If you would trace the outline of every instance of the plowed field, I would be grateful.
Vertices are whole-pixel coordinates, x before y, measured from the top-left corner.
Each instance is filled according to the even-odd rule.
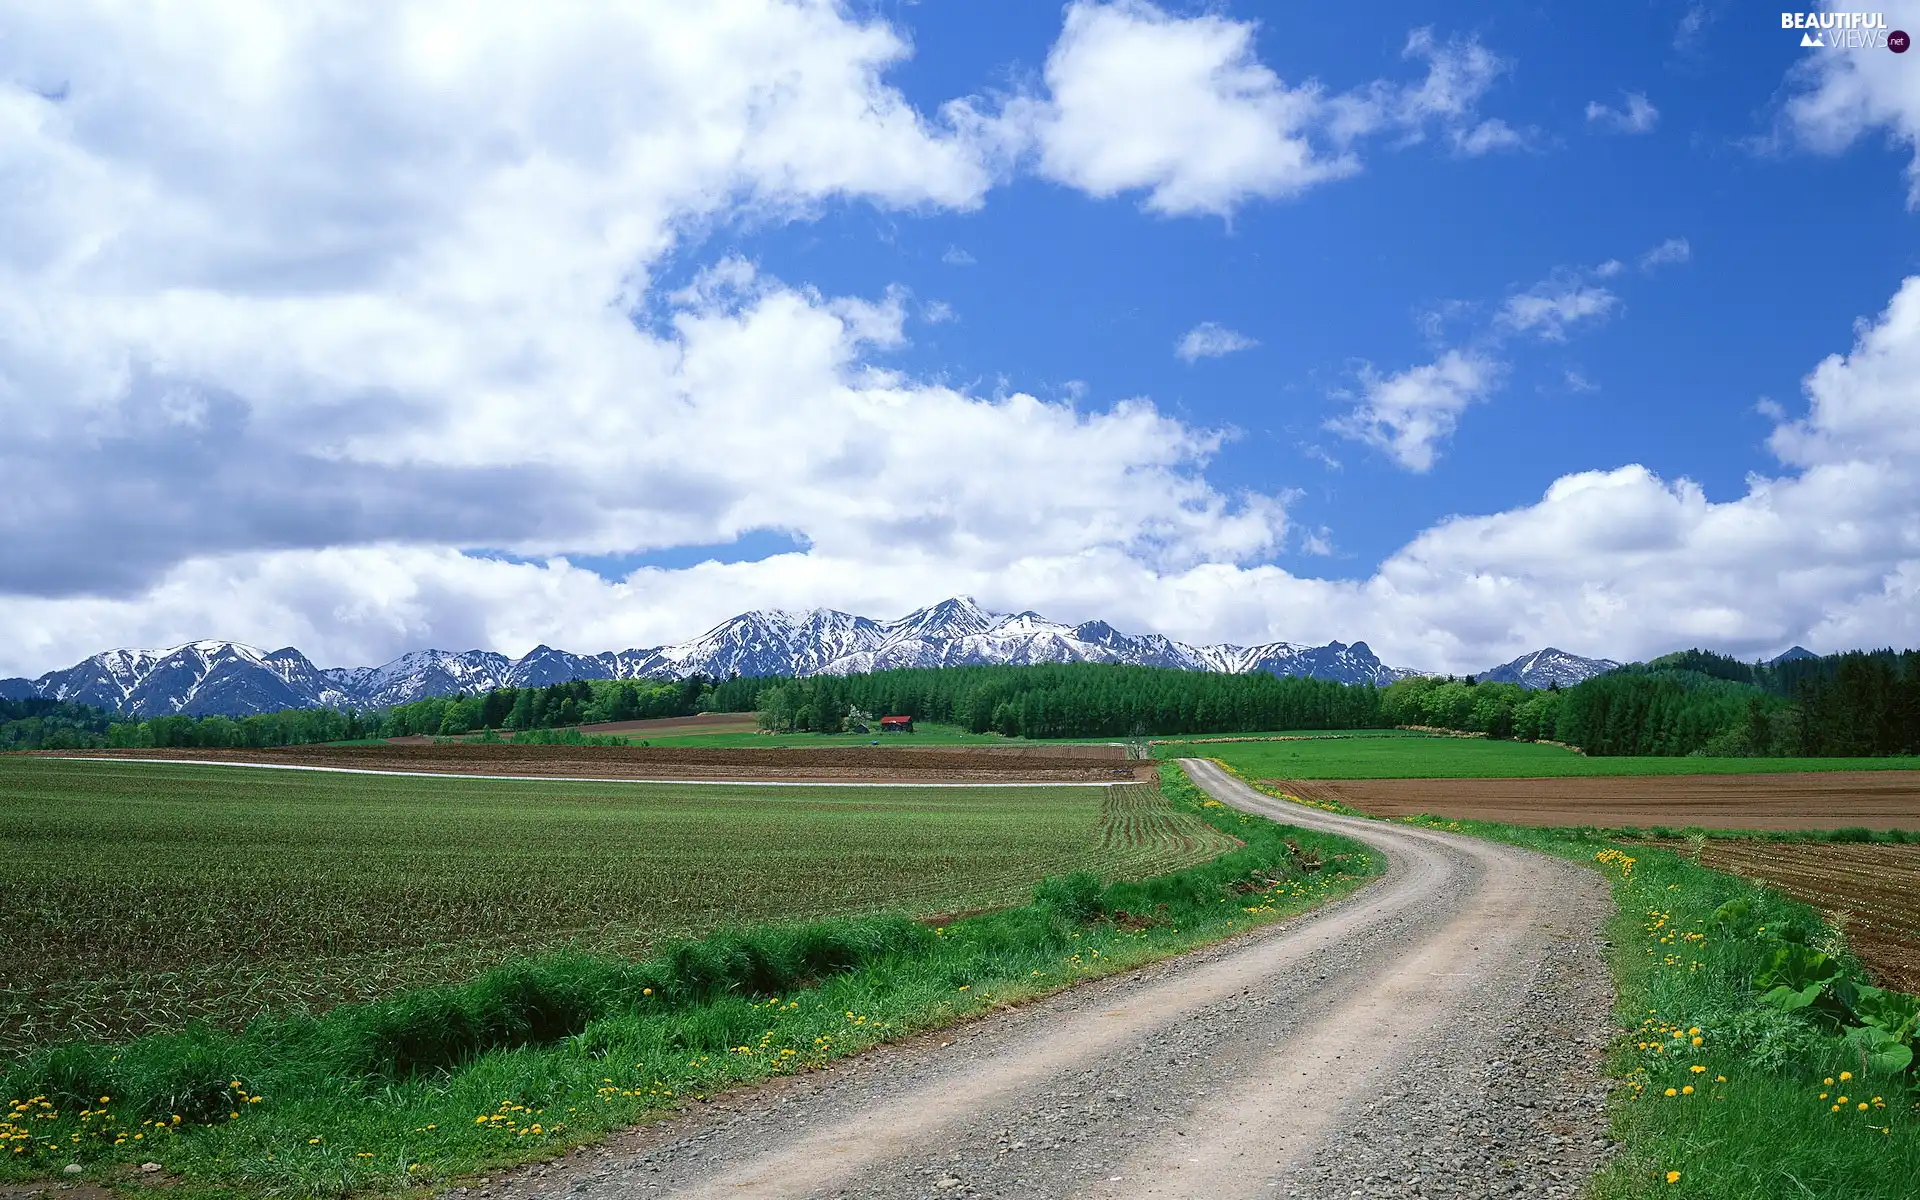
[[[86,756],[252,763],[459,774],[634,779],[841,781],[920,783],[949,782],[1102,782],[1153,779],[1151,763],[1127,763],[1114,747],[1059,747],[1067,753],[1047,753],[1043,748],[943,749],[876,746],[809,749],[494,745],[473,743],[417,744],[364,746],[308,746],[253,750],[185,749],[75,752]],[[1100,758],[1085,754],[1089,749],[1103,752]]]
[[[1768,830],[1832,829],[1848,827],[1920,829],[1920,772],[1864,771],[1787,774],[1465,779],[1268,780],[1300,796],[1339,801],[1375,816],[1401,816],[1419,813],[1529,825],[1659,826]]]
[[[1232,847],[1233,839],[1190,813],[1173,811],[1157,787],[773,787],[498,781],[109,762],[0,755],[0,906],[8,948],[0,956],[0,1063],[39,1044],[79,1036],[109,1040],[201,1020],[234,1027],[266,1009],[315,1008],[469,976],[513,958],[563,947],[638,956],[661,939],[735,925],[883,911],[938,915],[1018,903],[1042,877],[1083,870],[1136,879],[1204,861]]]
[[[1850,946],[1884,986],[1920,993],[1920,846],[1807,842],[1779,843],[1754,840],[1712,839],[1701,849],[1701,865],[1744,876],[1781,890],[1828,913],[1845,913],[1844,927]]]

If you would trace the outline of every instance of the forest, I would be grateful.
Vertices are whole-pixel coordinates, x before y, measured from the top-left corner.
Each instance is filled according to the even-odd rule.
[[[534,688],[499,688],[482,694],[436,697],[365,713],[327,709],[295,709],[243,717],[175,715],[132,721],[101,709],[46,700],[0,701],[0,749],[165,748],[260,748],[417,735],[457,735],[484,729],[521,730],[562,728],[587,723],[688,715],[701,710],[712,689],[706,680],[696,677],[681,681],[575,681]]]
[[[1383,716],[1379,692],[1373,687],[1267,674],[1233,675],[1107,664],[1074,663],[1025,666],[974,666],[883,671],[864,675],[738,678],[717,686],[714,707],[722,711],[759,711],[765,727],[782,730],[839,730],[850,708],[960,726],[972,732],[1024,737],[1115,737],[1256,731],[1374,728],[1393,724]]]
[[[905,669],[850,676],[695,678],[678,681],[580,681],[433,698],[366,713],[302,709],[237,718],[172,716],[130,721],[104,710],[49,700],[0,701],[0,750],[173,747],[265,747],[416,735],[453,736],[484,730],[551,730],[601,722],[682,716],[704,711],[759,712],[763,728],[784,732],[840,732],[852,716],[895,714],[1015,737],[1131,737],[1417,726],[1568,744],[1595,755],[1856,756],[1920,754],[1920,652],[1871,651],[1754,665],[1701,650],[1688,650],[1610,672],[1565,689],[1528,690],[1512,684],[1429,676],[1406,678],[1384,688],[1264,674],[1232,675],[1088,663]]]
[[[1749,664],[1701,650],[1687,650],[1597,676],[1571,688],[1529,691],[1513,685],[1424,677],[1399,681],[1383,691],[1382,706],[1390,723],[1482,732],[1490,736],[1563,742],[1595,755],[1874,756],[1920,753],[1920,652],[1855,652],[1769,664]]]

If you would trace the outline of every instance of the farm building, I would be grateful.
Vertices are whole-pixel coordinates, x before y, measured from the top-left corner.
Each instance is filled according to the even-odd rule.
[[[913,719],[909,716],[883,716],[879,723],[881,733],[895,732],[904,733],[913,733]]]

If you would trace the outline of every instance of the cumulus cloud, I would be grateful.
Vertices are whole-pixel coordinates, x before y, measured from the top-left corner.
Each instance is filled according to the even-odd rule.
[[[145,596],[212,563],[295,562],[300,554],[438,555],[482,545],[537,559],[725,542],[752,528],[795,529],[827,559],[908,543],[940,559],[1079,553],[1102,544],[1162,565],[1264,554],[1286,528],[1278,499],[1218,494],[1200,474],[1223,435],[1167,418],[1142,401],[1090,412],[1017,394],[979,397],[880,369],[873,356],[903,342],[908,296],[826,296],[728,259],[667,295],[650,275],[702,220],[799,220],[838,200],[909,210],[975,208],[1004,165],[965,102],[925,117],[883,79],[907,48],[891,28],[824,6],[742,1],[698,8],[639,3],[527,20],[512,6],[395,10],[372,19],[298,8],[243,20],[214,4],[131,18],[70,4],[16,18],[0,58],[0,88],[0,391],[0,470],[21,493],[0,512],[0,591],[69,603],[76,595]]]
[[[300,646],[325,663],[365,663],[426,645],[524,650],[538,640],[587,651],[671,640],[748,606],[826,604],[886,615],[952,593],[1199,639],[1367,639],[1393,662],[1470,671],[1547,643],[1627,657],[1699,642],[1736,652],[1920,640],[1920,278],[1807,378],[1805,413],[1781,416],[1770,444],[1782,468],[1728,501],[1633,465],[1566,476],[1531,506],[1440,522],[1358,580],[1299,578],[1266,561],[1282,546],[1331,544],[1320,528],[1291,541],[1285,497],[1216,488],[1206,472],[1229,432],[1194,427],[1139,399],[1101,407],[940,386],[887,367],[915,305],[903,292],[833,296],[728,259],[669,294],[654,274],[704,223],[806,219],[833,203],[948,212],[976,208],[1014,159],[1002,117],[966,100],[921,113],[886,81],[908,47],[890,27],[837,7],[738,0],[703,6],[634,3],[593,12],[401,8],[369,17],[291,6],[241,18],[211,3],[153,14],[74,2],[15,14],[0,51],[0,468],[12,485],[0,525],[0,672],[38,673],[109,645],[221,636]],[[1173,41],[1226,82],[1198,101],[1267,117],[1246,167],[1219,145],[1106,176],[1169,211],[1215,211],[1278,187],[1292,90],[1265,75],[1235,23],[1205,16]],[[1474,105],[1500,71],[1473,42],[1425,37],[1408,43],[1429,78],[1322,101],[1313,163],[1339,162],[1345,136],[1448,139],[1486,124]],[[1398,374],[1362,368],[1342,431],[1426,470],[1462,411],[1497,388],[1502,368],[1488,352],[1455,349]],[[1807,133],[1909,128],[1889,86],[1850,75],[1892,55],[1826,55],[1795,110]],[[636,570],[613,582],[573,564],[589,556],[714,543],[771,528],[805,547],[752,562]],[[1547,307],[1530,332],[1598,319],[1591,299]],[[1097,176],[1107,152],[1084,145],[1072,161]]]
[[[1040,174],[1101,198],[1144,190],[1146,209],[1163,214],[1228,214],[1251,199],[1288,197],[1360,170],[1357,142],[1366,137],[1391,134],[1401,145],[1419,142],[1437,128],[1459,154],[1470,156],[1520,144],[1523,136],[1500,119],[1479,117],[1477,103],[1508,65],[1474,38],[1437,39],[1428,28],[1410,34],[1403,57],[1426,63],[1426,76],[1413,84],[1380,80],[1351,92],[1331,96],[1316,80],[1287,84],[1255,55],[1256,24],[1213,14],[1178,18],[1143,0],[1078,1],[1067,8],[1063,29],[1044,66],[1046,95],[1017,98],[995,120],[1002,146],[1033,146]]]
[[[1717,502],[1688,479],[1664,479],[1639,464],[1577,473],[1556,480],[1536,502],[1509,511],[1448,519],[1419,535],[1363,580],[1307,579],[1269,564],[1210,561],[1155,565],[1112,543],[950,560],[905,538],[884,547],[878,560],[819,550],[673,571],[645,569],[616,584],[560,561],[527,564],[483,560],[442,548],[379,544],[317,550],[258,551],[184,560],[136,596],[0,599],[0,626],[10,631],[3,669],[45,669],[110,643],[167,643],[208,632],[304,647],[326,662],[362,662],[425,644],[526,649],[538,640],[585,650],[656,643],[692,634],[701,622],[755,605],[824,603],[884,616],[959,590],[1001,607],[1033,607],[1069,620],[1095,616],[1192,640],[1365,639],[1389,661],[1436,670],[1474,671],[1546,644],[1630,659],[1698,643],[1747,657],[1799,642],[1820,648],[1920,643],[1920,371],[1920,278],[1912,278],[1845,354],[1829,357],[1807,375],[1805,413],[1782,421],[1770,441],[1782,473],[1751,478],[1744,494]],[[1299,536],[1303,551],[1325,536],[1317,529]]]
[[[1214,322],[1203,322],[1187,332],[1175,346],[1175,355],[1189,364],[1201,358],[1221,357],[1258,346],[1258,341]]]
[[[1145,189],[1148,209],[1164,213],[1226,213],[1249,198],[1288,196],[1359,169],[1353,156],[1317,150],[1310,136],[1320,117],[1322,100],[1316,84],[1289,87],[1254,55],[1254,25],[1214,15],[1178,19],[1147,3],[1083,4],[1068,7],[1063,30],[1044,65],[1049,99],[1020,111],[1038,141],[1040,173],[1099,197]]]
[[[1790,77],[1794,90],[1784,109],[1786,131],[1806,147],[1822,153],[1838,153],[1869,133],[1878,131],[1915,152],[1907,167],[1909,209],[1920,209],[1920,74],[1913,71],[1909,56],[1878,52],[1810,54]]]
[[[1623,105],[1617,109],[1592,100],[1586,105],[1585,114],[1589,124],[1606,131],[1630,134],[1649,133],[1658,122],[1659,112],[1644,93],[1623,93]]]
[[[1360,368],[1360,385],[1351,412],[1329,423],[1329,429],[1381,449],[1403,468],[1421,473],[1432,468],[1439,443],[1450,437],[1462,412],[1473,403],[1486,397],[1497,385],[1503,371],[1498,363],[1477,353],[1449,350],[1434,362],[1393,374],[1382,374],[1369,364]]]

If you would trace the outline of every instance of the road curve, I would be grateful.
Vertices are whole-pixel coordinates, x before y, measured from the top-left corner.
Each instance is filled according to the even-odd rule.
[[[1300,917],[1155,967],[1083,986],[1018,1010],[725,1098],[669,1122],[630,1131],[560,1162],[511,1174],[480,1187],[481,1196],[653,1197],[1232,1197],[1572,1195],[1603,1152],[1599,1061],[1611,999],[1598,932],[1611,903],[1597,874],[1541,854],[1431,830],[1345,817],[1265,797],[1204,760],[1182,761],[1194,781],[1222,802],[1288,823],[1352,835],[1388,855],[1387,874],[1354,894]]]

